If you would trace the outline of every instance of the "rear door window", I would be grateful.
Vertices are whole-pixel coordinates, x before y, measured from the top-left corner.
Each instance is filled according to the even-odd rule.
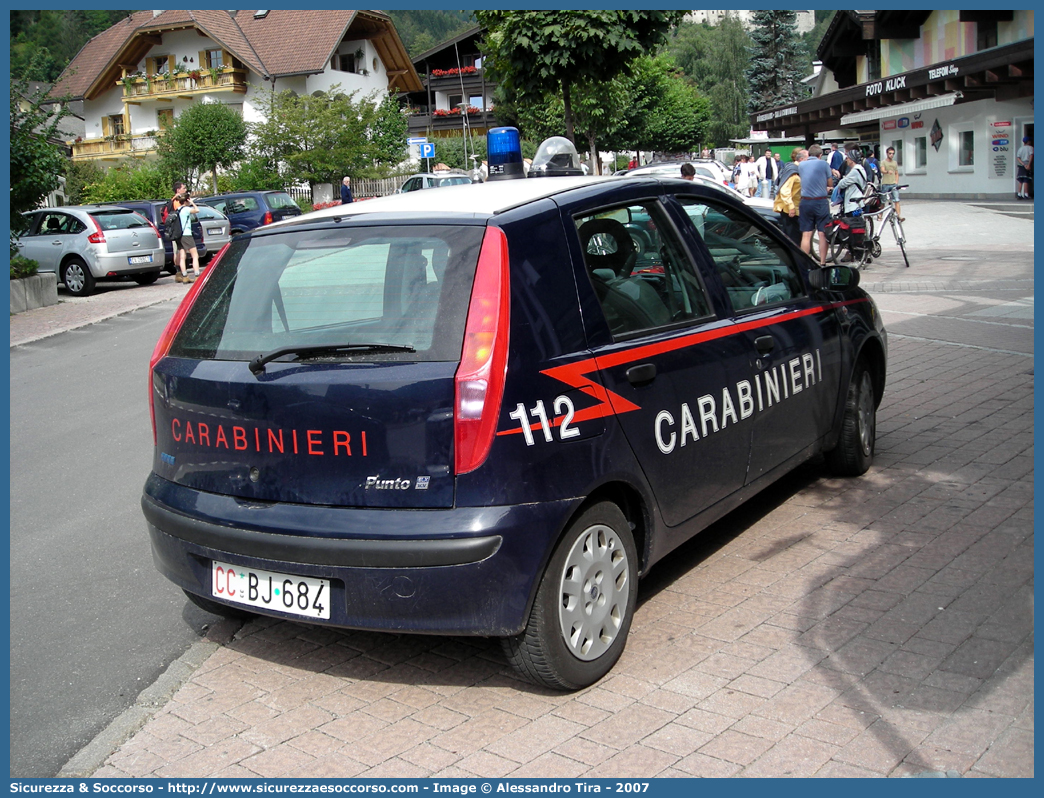
[[[584,256],[585,266],[612,333],[617,338],[645,330],[687,322],[710,315],[710,307],[703,287],[661,206],[656,201],[607,209],[574,218]]]
[[[465,318],[484,228],[469,226],[416,226],[412,227],[345,227],[334,230],[315,230],[256,237],[233,243],[214,271],[172,346],[172,355],[205,359],[241,360],[283,347],[367,345],[408,346],[416,351],[399,353],[362,349],[332,359],[437,361],[459,359]]]

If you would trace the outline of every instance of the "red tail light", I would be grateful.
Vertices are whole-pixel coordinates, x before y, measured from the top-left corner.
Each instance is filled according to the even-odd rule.
[[[105,237],[96,219],[92,216],[88,215],[88,217],[95,227],[96,232],[87,237],[88,242],[94,244],[102,244],[106,243]]]
[[[157,442],[155,415],[155,394],[153,373],[155,367],[168,352],[172,343],[196,299],[202,287],[207,281],[229,246],[227,243],[217,254],[202,275],[191,287],[163,331],[150,358],[148,384],[150,416],[155,446]]]
[[[505,233],[500,229],[492,226],[487,228],[481,248],[467,317],[461,361],[455,376],[455,417],[454,421],[455,469],[458,475],[473,471],[485,461],[496,433],[507,368],[510,305],[508,248]]]
[[[272,224],[273,218],[271,211],[267,211],[264,215],[262,224],[265,225]]]

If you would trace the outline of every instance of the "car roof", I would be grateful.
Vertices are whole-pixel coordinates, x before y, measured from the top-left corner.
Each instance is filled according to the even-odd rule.
[[[520,205],[575,189],[612,181],[619,178],[584,176],[502,180],[483,183],[448,186],[436,192],[420,191],[398,194],[326,208],[266,226],[266,230],[282,225],[315,221],[325,218],[352,216],[368,213],[430,213],[490,216]]]
[[[133,210],[120,204],[111,203],[96,205],[74,205],[37,208],[24,213],[73,211],[86,212],[104,211],[115,212],[125,212]]]

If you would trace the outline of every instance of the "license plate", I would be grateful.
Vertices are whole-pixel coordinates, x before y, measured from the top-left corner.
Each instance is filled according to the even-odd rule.
[[[128,257],[129,264],[135,264],[152,263],[153,259],[151,255],[146,255],[142,256]]]
[[[221,228],[208,228],[207,233],[213,235],[221,235],[223,231]]]
[[[330,619],[330,585],[329,580],[272,572],[212,561],[212,596],[246,606],[275,610],[307,618]]]

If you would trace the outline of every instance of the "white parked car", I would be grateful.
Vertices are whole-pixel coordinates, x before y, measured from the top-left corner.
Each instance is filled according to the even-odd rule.
[[[773,209],[773,200],[756,197],[751,197],[729,186],[727,181],[715,173],[722,171],[715,161],[676,161],[652,164],[627,171],[625,177],[651,176],[681,178],[680,168],[683,163],[691,163],[696,171],[695,179],[702,185],[707,185],[723,191],[738,199],[760,215],[774,222],[778,222],[778,215]]]

